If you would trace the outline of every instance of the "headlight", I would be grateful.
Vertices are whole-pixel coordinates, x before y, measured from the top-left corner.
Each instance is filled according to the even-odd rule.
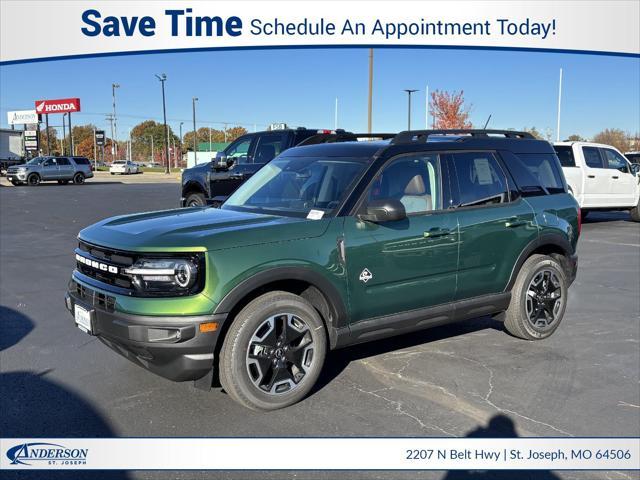
[[[27,169],[26,167],[18,167],[17,172],[20,173],[25,173]]]
[[[199,258],[187,258],[165,259],[143,258],[136,261],[134,265],[124,270],[124,273],[132,278],[132,282],[136,289],[142,293],[159,293],[163,292],[183,295],[192,292],[199,282]]]

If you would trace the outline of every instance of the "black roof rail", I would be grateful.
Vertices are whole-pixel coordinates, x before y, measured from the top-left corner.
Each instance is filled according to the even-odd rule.
[[[355,141],[359,139],[386,140],[395,138],[397,134],[389,133],[359,133],[347,132],[343,130],[335,130],[336,133],[328,134],[319,134],[310,137],[301,142],[298,146],[311,145],[321,143],[331,143]]]
[[[513,139],[536,139],[530,132],[510,130],[492,130],[470,129],[444,129],[440,130],[418,130],[404,131],[397,134],[390,143],[395,145],[399,144],[422,143],[426,143],[430,136],[441,136],[452,135],[467,136],[473,138],[485,138],[497,135],[502,135],[506,138]]]

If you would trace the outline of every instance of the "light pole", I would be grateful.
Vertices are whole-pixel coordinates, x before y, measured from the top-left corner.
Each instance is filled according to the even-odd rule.
[[[184,122],[180,122],[179,127],[180,142],[179,146],[180,148],[180,157],[182,157],[183,140],[182,129]],[[178,164],[177,157],[176,158],[176,166],[174,167],[178,168]]]
[[[372,133],[372,105],[373,83],[373,69],[374,53],[373,48],[369,48],[369,68],[368,101],[368,133]]]
[[[62,140],[63,138],[62,147],[62,155],[65,155],[65,150],[64,146],[66,142],[66,135],[65,118],[67,114],[68,113],[63,113],[62,121],[63,135]]]
[[[198,161],[197,160],[197,142],[196,119],[196,101],[198,101],[198,97],[193,97],[192,100],[193,123],[193,140],[194,158],[194,162],[197,166]]]
[[[118,155],[117,136],[117,127],[116,106],[116,97],[115,92],[116,88],[120,88],[120,85],[116,83],[112,83],[113,118],[112,135],[112,155],[113,159],[116,159]]]
[[[408,95],[408,125],[407,129],[411,131],[411,94],[418,91],[420,91],[416,89],[404,89],[405,93],[406,91]]]
[[[161,82],[162,96],[163,111],[164,133],[165,163],[165,174],[170,174],[169,144],[168,128],[166,117],[165,87],[165,82],[167,78],[166,74],[163,73],[159,75],[155,74],[156,78]]]
[[[151,163],[153,164],[155,163],[154,152],[154,140],[153,136],[150,136],[151,142]]]

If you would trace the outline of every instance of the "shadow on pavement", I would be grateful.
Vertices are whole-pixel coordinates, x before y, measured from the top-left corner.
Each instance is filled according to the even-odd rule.
[[[537,470],[523,470],[511,471],[507,470],[497,471],[450,471],[442,480],[511,480],[515,479],[524,480],[560,480],[560,478],[551,471]],[[511,418],[503,414],[497,414],[491,418],[486,427],[479,427],[469,433],[464,437],[471,438],[514,438],[519,436],[516,431],[515,424]]]
[[[24,337],[30,333],[33,328],[34,323],[30,318],[19,312],[11,308],[0,305],[0,352],[20,342]]]
[[[319,378],[311,393],[312,394],[320,390],[333,381],[351,362],[366,358],[445,339],[486,329],[503,330],[503,323],[487,316],[474,319],[414,332],[345,348],[329,352],[326,361]]]
[[[617,221],[622,221],[633,222],[628,211],[590,211],[586,217],[586,219],[583,215],[583,223],[599,223]]]

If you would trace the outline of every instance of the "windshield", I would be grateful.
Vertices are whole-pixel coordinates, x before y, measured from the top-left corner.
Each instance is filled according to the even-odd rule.
[[[352,186],[363,171],[367,163],[367,159],[330,157],[319,158],[309,157],[290,157],[272,161],[256,172],[250,179],[234,192],[221,208],[287,216],[307,217],[316,219],[331,215],[342,202]]]
[[[35,157],[27,162],[26,164],[29,165],[34,165],[39,164],[45,161],[48,157]]]

